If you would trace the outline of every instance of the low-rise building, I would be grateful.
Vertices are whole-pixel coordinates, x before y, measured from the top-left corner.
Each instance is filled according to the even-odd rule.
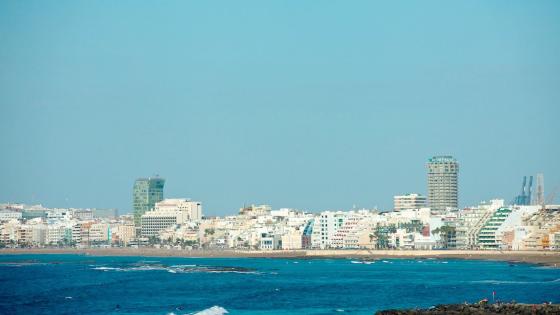
[[[18,220],[22,218],[22,212],[18,211],[10,210],[0,210],[0,221],[8,221],[14,219]]]
[[[303,231],[299,229],[294,229],[287,232],[281,236],[281,239],[282,249],[289,250],[303,249],[302,248],[302,241]]]
[[[282,247],[282,240],[280,236],[275,234],[263,234],[261,237],[260,244],[259,248],[262,250],[272,250],[281,249]]]
[[[136,235],[136,227],[132,224],[121,224],[116,226],[116,228],[112,230],[112,232],[115,236],[115,242],[119,243],[125,246],[128,246],[133,239],[135,239]]]

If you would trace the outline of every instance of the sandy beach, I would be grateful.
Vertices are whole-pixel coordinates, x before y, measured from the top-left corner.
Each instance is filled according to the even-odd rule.
[[[146,248],[93,248],[89,249],[53,248],[36,248],[32,249],[0,249],[0,255],[29,254],[78,254],[94,256],[136,256],[159,257],[220,257],[225,258],[229,257],[266,258],[297,258],[302,259],[325,258],[381,259],[425,259],[429,258],[448,259],[488,260],[505,261],[516,263],[529,263],[556,267],[560,267],[560,251],[510,251],[466,250],[286,250],[264,251],[229,250],[189,250]]]

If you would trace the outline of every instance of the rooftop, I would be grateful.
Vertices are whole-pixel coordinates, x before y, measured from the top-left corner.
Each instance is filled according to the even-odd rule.
[[[428,162],[430,163],[434,163],[451,162],[455,162],[456,164],[457,160],[452,156],[448,155],[443,155],[439,156],[435,156],[429,159]]]

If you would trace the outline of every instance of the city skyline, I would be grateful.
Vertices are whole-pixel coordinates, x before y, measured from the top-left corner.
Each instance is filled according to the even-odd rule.
[[[482,1],[454,4],[444,2],[412,3],[405,7],[391,3],[318,4],[311,2],[286,4],[254,3],[249,7],[224,2],[219,9],[206,3],[168,2],[164,5],[112,3],[110,13],[102,2],[7,2],[0,4],[0,35],[4,43],[0,53],[0,146],[0,200],[7,202],[43,203],[48,206],[118,208],[120,213],[131,212],[131,187],[135,178],[160,174],[166,178],[166,197],[188,197],[204,202],[207,215],[229,215],[244,204],[263,203],[301,209],[347,209],[353,207],[392,209],[393,196],[414,192],[426,194],[425,162],[434,155],[452,155],[461,163],[459,207],[498,197],[508,200],[519,194],[519,185],[524,175],[544,173],[547,192],[560,184],[559,145],[560,89],[560,37],[560,7],[556,2],[492,4]]]
[[[452,182],[455,190],[451,195],[443,197],[444,203],[446,198],[455,198],[459,194],[460,188],[457,178],[458,168],[458,162],[453,156],[445,155],[443,156],[435,156],[429,159],[427,164],[428,168],[426,173],[428,195],[416,192],[409,192],[404,195],[393,195],[393,206],[388,208],[380,208],[376,206],[372,208],[358,207],[354,204],[352,207],[340,208],[329,207],[322,209],[311,209],[287,207],[282,205],[274,205],[279,209],[295,209],[312,213],[318,213],[322,211],[344,211],[360,209],[374,209],[382,212],[399,211],[403,209],[417,209],[425,207],[431,209],[435,213],[444,212],[444,210],[459,210],[477,206],[496,200],[503,200],[506,204],[515,205],[540,205],[547,201],[550,204],[554,204],[556,200],[556,195],[560,192],[557,186],[549,194],[547,198],[531,198],[526,202],[524,201],[520,202],[519,196],[509,199],[499,196],[492,198],[479,200],[478,202],[464,207],[457,207],[453,202],[441,208],[442,201],[429,201],[430,184],[434,179],[433,167],[440,168],[440,163],[453,163],[454,180]],[[165,199],[170,200],[191,200],[191,198],[184,199],[184,197],[174,196],[170,198],[164,198],[164,190],[165,179],[158,174],[151,177],[141,177],[136,179],[132,188],[132,203],[131,210],[120,214],[128,214],[133,215],[135,223],[139,224],[140,216],[147,211],[153,210],[156,203]],[[219,215],[225,216],[237,214],[237,210],[244,208],[249,205],[271,205],[271,203],[263,202],[259,203],[247,202],[240,208],[233,207],[231,212],[216,214],[211,213],[210,216]],[[95,207],[81,207],[67,206],[67,208],[80,209],[80,208],[91,209],[100,209]],[[544,178],[542,173],[538,173],[536,177],[540,177],[541,185],[544,183]],[[523,176],[523,187],[525,187],[526,176]],[[24,202],[13,202],[13,204],[28,204]],[[116,208],[107,208],[107,210],[119,210]],[[55,206],[52,208],[65,208],[61,206]],[[442,189],[437,186],[436,191]],[[39,201],[37,204],[45,205]],[[444,186],[450,185],[447,182]]]

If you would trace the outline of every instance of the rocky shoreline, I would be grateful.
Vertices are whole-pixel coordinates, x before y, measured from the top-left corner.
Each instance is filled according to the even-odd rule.
[[[496,314],[544,315],[560,314],[560,304],[528,304],[506,303],[489,304],[483,303],[477,303],[475,304],[462,304],[440,305],[427,309],[390,310],[379,311],[374,314],[379,315],[422,315],[467,314],[477,315]]]

